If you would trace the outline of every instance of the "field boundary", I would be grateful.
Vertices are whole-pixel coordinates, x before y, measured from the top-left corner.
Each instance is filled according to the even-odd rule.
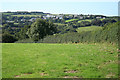
[[[4,78],[1,80],[120,80],[117,78]]]

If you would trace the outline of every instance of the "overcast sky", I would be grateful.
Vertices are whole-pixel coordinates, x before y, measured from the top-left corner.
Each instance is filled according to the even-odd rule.
[[[120,0],[1,0],[0,4],[1,9],[0,11],[27,11],[40,11],[49,13],[58,14],[64,13],[65,14],[98,14],[111,16],[115,15],[116,17],[118,14],[118,1]]]

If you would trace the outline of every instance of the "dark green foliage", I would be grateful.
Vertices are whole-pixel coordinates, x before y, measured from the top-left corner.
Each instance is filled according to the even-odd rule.
[[[38,41],[38,40],[43,38],[47,35],[51,35],[55,33],[56,31],[56,29],[53,23],[49,22],[45,21],[47,20],[37,19],[36,22],[33,23],[30,28],[27,32],[27,34],[29,37],[30,38],[34,40],[34,41]]]
[[[88,21],[82,21],[80,24],[81,27],[87,26],[91,26],[91,23]]]
[[[101,26],[99,25],[103,22],[101,20],[97,19],[93,20],[91,23],[92,25],[96,25]]]
[[[116,42],[114,43],[118,42],[118,35],[117,37],[118,31],[118,23],[112,23],[105,25],[105,27],[101,30],[93,31],[89,31],[78,33],[73,32],[71,33],[59,34],[48,36],[41,41],[38,42],[53,43],[78,43],[83,42],[81,43],[88,42],[86,43],[93,42],[111,42],[109,43],[114,42]]]
[[[22,29],[21,27],[20,33],[19,31],[16,35],[19,40],[24,39],[25,39],[29,38],[27,34],[26,33],[30,27],[31,26],[25,25]]]
[[[2,42],[5,43],[12,43],[18,40],[13,36],[9,34],[5,33],[6,34],[2,34]]]
[[[51,42],[70,42],[76,42],[74,43],[81,42],[94,42],[107,41],[112,42],[114,37],[115,40],[115,36],[113,37],[112,34],[117,34],[113,32],[115,31],[109,32],[111,31],[107,31],[106,27],[103,26],[109,23],[113,23],[117,21],[117,17],[108,17],[101,15],[83,15],[63,14],[56,15],[47,13],[39,12],[3,12],[2,19],[2,25],[3,25],[2,29],[2,33],[9,33],[9,34],[14,36],[15,37],[19,40],[21,41],[22,40],[26,42],[29,38],[35,41],[36,42],[41,39],[43,39],[44,42],[46,42],[43,38],[46,36],[55,34],[55,33],[59,34],[59,35],[49,36],[51,39],[50,43]],[[91,32],[92,31],[87,32],[77,33],[76,29],[80,27],[93,26],[93,25],[97,26],[101,26],[104,27],[104,30]],[[48,15],[52,15],[55,17],[44,17]],[[39,18],[44,20],[38,20],[35,22],[36,18],[37,20]],[[68,37],[68,36],[72,36],[73,37]],[[47,38],[48,37],[44,38],[47,39]],[[49,42],[48,40],[50,39],[46,40]],[[105,37],[104,35],[105,32]],[[59,41],[54,41],[57,40]],[[54,38],[55,36],[55,40]],[[59,38],[63,38],[61,39]],[[60,41],[58,40],[60,39]],[[42,42],[41,40],[40,42]],[[54,23],[51,23],[52,22]],[[78,35],[80,36],[77,36]],[[75,40],[76,39],[78,40]]]
[[[17,41],[14,43],[34,43],[36,42],[30,39],[24,39],[22,40]]]
[[[92,20],[91,24],[94,25],[99,26],[103,26],[107,23],[113,23],[117,21],[113,19],[105,19],[101,20],[99,19],[95,19],[93,20]]]

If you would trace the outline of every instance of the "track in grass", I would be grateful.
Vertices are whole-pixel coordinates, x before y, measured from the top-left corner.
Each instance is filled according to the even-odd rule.
[[[2,58],[3,58],[2,74],[3,78],[47,78],[110,78],[112,77],[117,78],[118,76],[118,57],[117,48],[115,45],[101,44],[58,44],[32,43],[3,43],[2,46]]]

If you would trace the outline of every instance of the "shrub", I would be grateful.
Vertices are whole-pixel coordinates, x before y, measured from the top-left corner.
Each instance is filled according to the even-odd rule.
[[[2,42],[5,43],[12,43],[16,41],[18,40],[13,36],[9,34],[5,34],[7,33],[3,34],[2,35]]]
[[[47,36],[41,41],[37,41],[39,42],[50,43],[76,43],[83,42],[81,43],[86,42],[111,42],[109,43],[114,42],[116,42],[114,43],[118,42],[118,35],[117,37],[118,33],[118,23],[110,23],[106,25],[103,29],[94,31],[84,31],[80,33],[74,32],[67,33],[61,34],[59,34]]]
[[[24,40],[19,40],[14,43],[34,43],[36,42],[30,39],[22,39]]]

